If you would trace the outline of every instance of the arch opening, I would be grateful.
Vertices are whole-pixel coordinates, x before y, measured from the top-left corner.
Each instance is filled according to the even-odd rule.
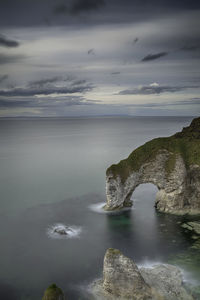
[[[159,190],[157,186],[155,184],[151,183],[142,183],[144,184],[139,184],[134,190],[130,196],[130,200],[133,204],[133,208],[134,207],[137,209],[141,209],[146,208],[151,209],[155,207],[156,201],[156,196]]]
[[[154,206],[156,206],[156,203],[157,195],[160,189],[158,185],[153,182],[149,182],[151,181],[147,182],[140,183],[134,186],[126,196],[124,200],[123,205],[125,207],[129,207],[133,205],[134,204],[134,200],[135,196],[140,195],[140,194],[143,190],[147,192],[147,189],[150,193],[152,192],[154,196]]]

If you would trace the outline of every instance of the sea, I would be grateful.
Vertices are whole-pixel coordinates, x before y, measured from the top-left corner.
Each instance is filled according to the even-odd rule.
[[[123,254],[131,258],[140,266],[151,266],[157,263],[172,263],[181,267],[184,274],[184,280],[194,284],[200,285],[200,268],[198,264],[200,255],[200,250],[191,249],[194,241],[189,233],[180,225],[190,217],[180,217],[159,213],[154,209],[155,197],[158,188],[151,184],[140,185],[133,193],[132,198],[134,204],[132,208],[124,211],[113,213],[105,213],[102,208],[106,201],[105,184],[106,169],[112,164],[116,163],[125,158],[137,147],[154,138],[168,136],[173,134],[191,123],[192,117],[119,117],[73,118],[10,118],[0,119],[0,299],[9,300],[41,300],[45,290],[50,284],[55,283],[62,289],[69,300],[87,300],[94,299],[87,289],[93,281],[102,276],[103,260],[106,249],[111,247],[121,250]],[[53,231],[59,225],[70,229],[74,234],[60,235]]]

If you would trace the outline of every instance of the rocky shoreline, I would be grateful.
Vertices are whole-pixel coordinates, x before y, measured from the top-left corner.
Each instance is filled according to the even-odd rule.
[[[129,299],[134,300],[186,300],[193,300],[195,299],[189,291],[187,291],[183,283],[183,276],[181,270],[173,265],[163,264],[156,265],[150,268],[138,268],[136,264],[129,258],[123,255],[119,250],[110,248],[106,252],[104,259],[103,272],[103,278],[94,282],[91,287],[91,290],[97,300],[112,300],[116,299],[121,300]]]

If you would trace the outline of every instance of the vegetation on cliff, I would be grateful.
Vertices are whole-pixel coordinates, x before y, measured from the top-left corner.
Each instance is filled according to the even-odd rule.
[[[42,299],[43,300],[64,300],[64,295],[61,289],[55,284],[51,284],[46,290]]]
[[[185,163],[186,168],[194,164],[200,165],[200,117],[194,119],[189,127],[183,128],[182,132],[177,133],[174,135],[169,137],[159,138],[154,139],[146,143],[135,150],[125,159],[116,164],[111,165],[107,170],[106,174],[108,175],[112,173],[114,177],[120,176],[122,181],[125,182],[128,176],[134,171],[138,171],[143,164],[149,162],[154,159],[157,154],[162,150],[167,150],[170,154],[166,162],[165,169],[167,176],[174,168],[177,155],[181,155]]]

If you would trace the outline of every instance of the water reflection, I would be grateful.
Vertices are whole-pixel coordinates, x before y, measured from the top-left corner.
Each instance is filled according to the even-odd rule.
[[[110,230],[115,230],[113,231],[120,230],[126,230],[124,231],[128,232],[132,230],[132,228],[131,211],[127,211],[117,214],[111,214],[107,215],[108,226],[110,227]]]
[[[158,188],[151,184],[142,184],[133,193],[132,198],[134,205],[133,209],[116,214],[106,215],[107,227],[109,231],[109,240],[112,247],[118,248],[124,252],[127,255],[133,258],[136,262],[140,263],[144,261],[166,261],[166,258],[172,253],[176,253],[181,249],[186,249],[189,245],[190,242],[187,236],[184,235],[180,225],[184,217],[162,214],[156,211],[154,207],[155,199]]]

